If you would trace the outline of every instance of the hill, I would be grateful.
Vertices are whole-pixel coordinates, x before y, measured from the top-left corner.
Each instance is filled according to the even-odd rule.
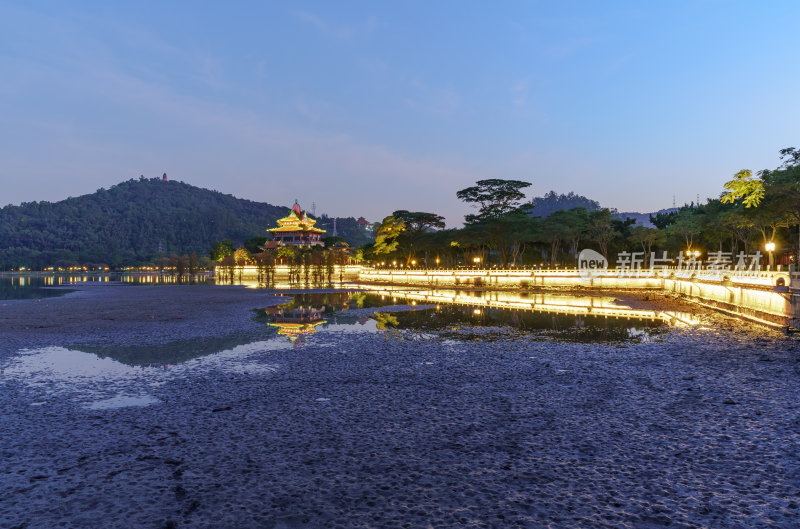
[[[567,210],[578,207],[582,207],[589,211],[593,211],[602,208],[599,202],[573,192],[566,194],[559,194],[554,191],[550,191],[541,197],[536,197],[530,201],[532,207],[531,211],[531,215],[538,216],[545,218],[555,211],[560,210]],[[612,209],[612,213],[613,218],[621,220],[628,218],[632,218],[636,221],[636,225],[642,225],[648,227],[654,227],[649,219],[650,215],[655,215],[659,213],[668,213],[672,211],[677,211],[677,208],[667,208],[651,213],[627,212],[617,212]]]
[[[541,197],[536,197],[530,201],[532,215],[546,218],[552,213],[559,210],[567,210],[579,207],[583,207],[589,211],[593,211],[601,208],[599,202],[571,192],[567,194],[559,194],[554,191],[550,191]]]
[[[140,178],[129,180],[91,194],[56,202],[32,202],[0,208],[0,269],[24,267],[37,268],[93,263],[101,263],[113,267],[151,263],[159,257],[159,247],[164,255],[197,253],[200,257],[206,254],[216,241],[226,238],[238,246],[251,237],[268,235],[264,230],[275,225],[275,220],[287,214],[287,207],[256,202],[193,186],[182,182]],[[337,219],[337,225],[348,226],[353,219]],[[348,242],[352,245],[364,244],[365,240],[356,240],[351,236]]]
[[[674,211],[678,211],[679,208],[666,208],[655,212],[649,213],[627,212],[616,213],[612,216],[619,219],[632,218],[636,221],[636,225],[640,225],[651,228],[655,226],[650,222],[650,216],[654,216],[658,214],[669,213]]]

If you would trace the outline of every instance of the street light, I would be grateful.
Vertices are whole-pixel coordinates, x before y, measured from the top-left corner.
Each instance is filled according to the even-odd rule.
[[[770,252],[769,253],[769,269],[772,270],[773,266],[773,253],[775,249],[775,245],[774,242],[768,242],[765,246],[766,251]]]
[[[476,267],[479,266],[481,260],[480,257],[475,257],[474,256],[473,261]]]

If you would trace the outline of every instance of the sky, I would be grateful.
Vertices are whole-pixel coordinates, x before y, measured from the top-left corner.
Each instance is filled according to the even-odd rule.
[[[719,195],[724,182],[741,169],[777,168],[780,148],[800,145],[800,107],[797,103],[800,1],[562,1],[244,2],[11,2],[0,0],[0,205],[77,196],[133,178],[162,176],[253,200],[289,206],[297,199],[305,209],[337,216],[363,216],[374,222],[398,209],[439,213],[455,228],[472,209],[456,198],[456,191],[488,177],[531,181],[527,197],[574,191],[620,211],[646,212]]]

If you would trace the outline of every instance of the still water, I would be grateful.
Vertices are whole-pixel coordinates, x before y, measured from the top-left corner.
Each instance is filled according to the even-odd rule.
[[[213,278],[203,275],[180,279],[176,276],[155,274],[110,273],[106,274],[90,273],[76,273],[74,274],[14,274],[0,275],[0,300],[19,299],[35,299],[59,296],[71,291],[69,287],[88,283],[98,285],[102,284],[153,285],[194,284],[214,284]]]

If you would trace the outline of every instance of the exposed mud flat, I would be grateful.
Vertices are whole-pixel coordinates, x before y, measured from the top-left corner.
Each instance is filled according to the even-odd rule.
[[[635,527],[795,528],[800,515],[800,355],[795,338],[714,314],[700,327],[668,330],[653,341],[633,344],[530,340],[518,332],[490,342],[459,339],[453,332],[322,332],[308,336],[301,348],[262,344],[264,325],[252,320],[251,309],[276,301],[267,294],[228,287],[89,287],[63,298],[0,303],[0,387],[1,527],[304,528],[331,527]],[[228,337],[246,343],[165,369],[111,365],[94,385],[118,388],[91,405],[82,396],[92,385],[33,384],[16,370],[24,356],[78,350],[87,343],[156,345],[165,341]]]

